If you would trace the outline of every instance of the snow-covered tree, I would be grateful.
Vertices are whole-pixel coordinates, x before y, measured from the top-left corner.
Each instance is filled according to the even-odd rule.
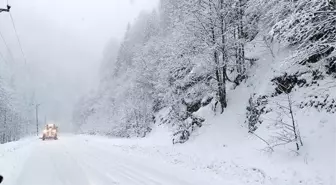
[[[237,0],[233,1],[223,0],[160,0],[159,9],[151,12],[142,12],[134,22],[128,25],[123,39],[119,42],[112,42],[105,51],[101,74],[101,83],[98,90],[80,101],[74,114],[74,118],[83,132],[93,132],[125,137],[139,136],[143,137],[150,131],[160,110],[167,110],[164,120],[172,129],[174,133],[174,143],[185,142],[194,130],[202,125],[202,118],[196,117],[194,113],[207,104],[220,105],[221,112],[236,102],[228,102],[227,94],[229,85],[243,85],[249,74],[250,67],[257,58],[246,58],[246,49],[249,43],[254,41],[258,38],[263,38],[266,45],[275,58],[275,54],[271,48],[275,41],[280,42],[287,47],[293,47],[296,52],[292,57],[299,63],[310,63],[315,59],[327,61],[329,67],[328,73],[334,73],[335,43],[335,35],[333,25],[335,16],[332,2],[313,0],[297,1],[279,0]],[[255,102],[251,98],[250,105],[250,128],[257,129],[255,125],[259,120],[260,115],[253,115],[257,113],[269,112],[264,107],[271,96],[261,96]]]
[[[23,94],[28,94],[24,92],[20,92],[16,89],[14,72],[13,68],[4,62],[3,58],[0,58],[0,143],[4,143],[17,140],[31,133],[31,129],[29,123],[31,119],[31,115],[29,115],[29,107],[26,103],[26,100]]]
[[[316,63],[322,59],[329,61],[328,59],[335,61],[335,51],[336,33],[335,29],[336,15],[332,6],[326,1],[311,0],[307,1],[300,1],[293,3],[293,12],[286,18],[276,24],[272,31],[273,34],[290,45],[299,47],[293,58],[295,60],[302,64]]]

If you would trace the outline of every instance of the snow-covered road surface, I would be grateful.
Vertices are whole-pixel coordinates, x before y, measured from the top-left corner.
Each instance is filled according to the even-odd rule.
[[[37,139],[22,141],[18,141],[23,143],[10,152],[4,153],[2,159],[0,156],[0,163],[7,166],[0,166],[0,173],[5,176],[4,184],[7,185],[111,185],[115,184],[126,185],[186,185],[223,184],[223,181],[210,174],[200,172],[189,169],[183,169],[170,163],[166,163],[161,160],[125,152],[117,147],[105,146],[100,143],[76,136],[62,136],[59,140],[43,141]],[[7,171],[2,173],[1,170]]]

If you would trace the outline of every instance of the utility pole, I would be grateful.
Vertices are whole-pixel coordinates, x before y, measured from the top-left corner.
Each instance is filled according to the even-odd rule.
[[[9,12],[11,7],[12,6],[7,5],[7,9],[0,8],[0,13],[3,12]]]
[[[38,137],[39,133],[39,129],[38,118],[38,109],[40,105],[41,104],[36,104],[36,123],[37,133],[36,133]]]
[[[7,142],[6,139],[7,125],[7,112],[5,108],[4,113],[4,128],[3,126],[4,129],[2,139],[2,144]]]

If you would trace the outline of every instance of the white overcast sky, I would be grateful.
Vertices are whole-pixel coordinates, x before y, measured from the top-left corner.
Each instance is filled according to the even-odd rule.
[[[9,4],[13,7],[11,10],[27,61],[26,67],[21,64],[25,64],[11,24],[9,14],[5,13],[0,13],[0,29],[14,56],[14,60],[12,60],[0,39],[0,52],[5,55],[7,60],[12,64],[23,67],[24,70],[15,73],[24,73],[24,71],[30,71],[32,80],[30,84],[24,84],[35,89],[37,101],[41,103],[41,118],[45,115],[51,119],[64,122],[69,121],[72,111],[72,107],[77,98],[97,85],[98,71],[104,48],[108,41],[113,38],[122,39],[128,23],[133,21],[141,11],[145,10],[150,11],[157,7],[158,0],[9,0]],[[0,0],[0,7],[5,7],[7,0]],[[23,74],[14,74],[18,76]]]

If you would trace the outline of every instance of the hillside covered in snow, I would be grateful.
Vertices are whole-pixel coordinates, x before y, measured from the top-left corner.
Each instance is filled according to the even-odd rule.
[[[332,0],[305,0],[301,1],[275,0],[239,0],[235,1],[215,0],[161,0],[158,9],[151,12],[143,12],[134,22],[129,24],[126,34],[121,42],[112,40],[105,50],[101,70],[101,78],[99,88],[79,101],[73,113],[73,120],[77,132],[83,134],[101,135],[121,138],[113,144],[131,152],[137,151],[146,155],[154,155],[170,162],[198,169],[209,170],[223,177],[240,179],[242,184],[275,184],[288,185],[305,184],[313,185],[320,184],[331,185],[335,184],[336,88],[336,3]]]

